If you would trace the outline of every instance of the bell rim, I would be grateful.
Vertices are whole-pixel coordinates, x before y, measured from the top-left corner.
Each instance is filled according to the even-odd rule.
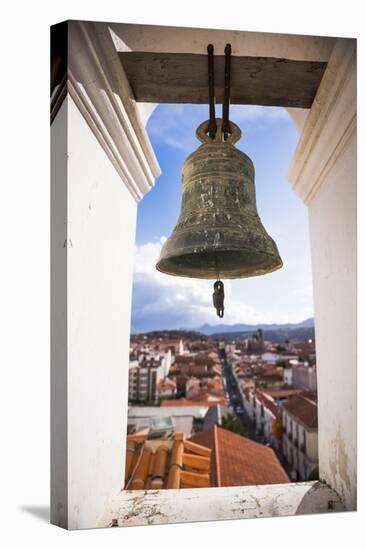
[[[255,277],[262,277],[266,275],[271,274],[277,271],[283,267],[283,261],[272,269],[267,269],[260,272],[250,274],[240,275],[236,274],[230,275],[220,273],[220,280],[226,280],[247,279]],[[188,274],[178,273],[171,271],[166,271],[162,269],[156,263],[156,270],[164,274],[171,276],[188,278],[193,279],[210,280],[214,280],[218,277],[213,273],[208,275],[196,274]]]
[[[175,254],[164,258],[160,258],[154,267],[160,272],[172,276],[183,277],[187,278],[212,280],[217,279],[217,273],[213,270],[204,271],[202,268],[201,273],[198,269],[193,275],[194,268],[190,267],[191,272],[190,274],[186,274],[173,269],[169,269],[168,266],[161,265],[164,264],[173,258],[179,257],[179,254]],[[275,254],[267,252],[262,252],[261,254],[271,257],[277,261],[274,265],[257,269],[250,273],[238,274],[237,272],[233,273],[223,271],[219,272],[220,279],[225,280],[243,279],[260,276],[272,273],[281,269],[284,265],[279,253]],[[235,252],[244,251],[244,249],[233,248],[231,249],[225,249],[225,251]],[[192,255],[193,253],[181,255],[180,257]]]

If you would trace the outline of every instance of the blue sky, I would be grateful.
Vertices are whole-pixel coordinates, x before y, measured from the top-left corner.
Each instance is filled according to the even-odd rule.
[[[295,125],[285,109],[274,107],[248,106],[230,106],[230,119],[241,127],[244,137],[235,145],[250,156],[255,165],[256,177],[257,208],[266,230],[276,240],[284,265],[281,270],[264,276],[225,282],[225,317],[221,322],[212,306],[212,281],[172,277],[158,273],[154,267],[163,242],[171,233],[178,218],[181,200],[181,170],[185,158],[200,145],[195,136],[196,127],[208,117],[208,107],[204,105],[159,105],[149,119],[147,130],[162,171],[153,189],[144,197],[138,208],[132,314],[132,331],[180,328],[195,328],[205,323],[214,324],[289,322],[299,322],[313,315],[312,283],[307,209],[292,190],[287,178],[288,169],[297,144],[298,132]],[[217,106],[217,116],[221,116],[221,106]]]

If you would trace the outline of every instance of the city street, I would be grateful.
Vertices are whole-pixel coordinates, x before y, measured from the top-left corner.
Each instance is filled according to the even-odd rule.
[[[247,437],[255,440],[255,430],[251,421],[244,409],[241,395],[235,378],[232,373],[231,365],[227,362],[225,351],[221,349],[221,357],[223,370],[224,384],[226,393],[229,395],[229,405],[232,410],[232,415],[236,418],[240,425],[247,433]]]

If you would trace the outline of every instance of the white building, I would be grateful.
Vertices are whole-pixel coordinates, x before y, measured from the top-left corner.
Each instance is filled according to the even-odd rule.
[[[129,400],[134,401],[142,401],[157,402],[159,397],[158,392],[158,384],[164,377],[164,367],[162,363],[154,360],[155,359],[144,359],[138,366],[130,365],[129,372]]]
[[[287,462],[291,467],[292,471],[291,476],[293,480],[307,480],[309,476],[318,465],[318,410],[317,403],[311,394],[302,394],[293,396],[286,401],[283,407],[283,453]]]
[[[159,381],[157,388],[158,396],[159,399],[173,397],[177,392],[177,385],[175,379],[174,379],[166,377]]]
[[[249,417],[255,425],[257,436],[262,437],[264,443],[268,443],[277,450],[280,450],[281,440],[279,410],[274,399],[269,395],[262,391],[251,388],[246,388],[243,393],[243,402],[244,408]]]
[[[185,395],[187,399],[191,399],[193,397],[197,395],[201,392],[201,387],[200,380],[193,376],[186,381],[185,388]]]
[[[272,352],[266,352],[261,355],[262,361],[262,362],[266,364],[275,365],[278,360],[280,359],[280,355],[276,353]]]
[[[158,343],[158,347],[160,351],[165,351],[169,349],[176,355],[182,355],[184,354],[186,350],[185,349],[184,344],[182,339],[161,339]]]
[[[170,349],[163,354],[163,360],[162,362],[164,374],[165,377],[168,376],[170,369],[172,365],[172,353]]]
[[[315,392],[317,391],[317,380],[316,365],[310,366],[307,362],[296,365],[292,369],[292,374],[293,384],[294,388],[302,388],[308,391]]]
[[[175,432],[183,432],[188,439],[193,432],[194,428],[197,423],[203,425],[204,420],[209,407],[202,406],[152,407],[145,407],[133,406],[128,408],[128,431],[131,433],[148,433],[153,419],[172,418]]]
[[[173,362],[174,357],[172,354],[171,349],[155,352],[150,349],[150,347],[147,347],[140,350],[138,357],[138,364],[141,364],[144,360],[148,361],[152,360],[161,363],[163,368],[164,376],[168,375]],[[130,365],[131,367],[131,360]]]
[[[236,348],[236,344],[237,343],[233,342],[225,345],[225,348],[226,354],[234,354],[234,355],[239,351]]]
[[[288,366],[290,367],[285,367],[283,370],[283,378],[284,384],[291,386],[293,382],[293,373],[292,366]]]

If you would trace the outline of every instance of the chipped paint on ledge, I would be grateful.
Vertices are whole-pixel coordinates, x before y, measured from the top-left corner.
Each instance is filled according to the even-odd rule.
[[[294,515],[300,513],[314,513],[328,511],[337,511],[343,509],[340,499],[326,484],[319,482],[303,482],[274,485],[197,489],[130,491],[123,491],[113,499],[98,523],[98,527],[149,525],[185,522],[208,521]],[[308,493],[310,498],[304,499]],[[330,500],[333,504],[329,505]]]

